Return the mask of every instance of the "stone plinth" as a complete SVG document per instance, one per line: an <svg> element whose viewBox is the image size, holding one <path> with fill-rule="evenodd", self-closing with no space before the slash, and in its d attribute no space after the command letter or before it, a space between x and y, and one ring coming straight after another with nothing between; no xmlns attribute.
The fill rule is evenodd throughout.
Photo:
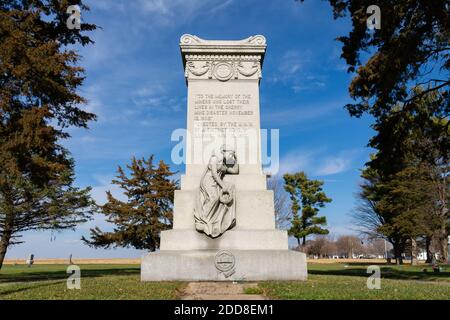
<svg viewBox="0 0 450 320"><path fill-rule="evenodd" d="M253 281L276 280L284 281L287 280L307 280L306 258L304 254L299 252L287 250L232 250L228 251L235 257L234 273L228 276L218 270L215 263L217 252L216 250L190 250L174 251L171 250L148 254L142 258L141 277L141 281Z"/></svg>
<svg viewBox="0 0 450 320"><path fill-rule="evenodd" d="M266 176L262 173L261 159L259 87L267 40L262 36L254 36L240 41L207 41L191 35L183 35L180 44L188 89L187 106L187 130L189 134L186 144L186 174L181 176L181 190L175 191L173 230L162 232L160 251L146 255L142 258L141 281L170 281L307 280L306 256L302 253L288 250L288 232L275 229L274 193L267 189ZM223 176L223 183L234 186L233 205L229 207L235 215L235 221L217 237L197 231L193 212L198 209L200 186L212 154L217 156L222 145L231 146L239 167L238 171Z"/></svg>

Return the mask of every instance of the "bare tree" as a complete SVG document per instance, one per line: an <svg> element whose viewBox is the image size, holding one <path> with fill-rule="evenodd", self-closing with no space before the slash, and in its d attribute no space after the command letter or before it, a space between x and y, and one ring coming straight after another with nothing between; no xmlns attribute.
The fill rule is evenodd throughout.
<svg viewBox="0 0 450 320"><path fill-rule="evenodd" d="M383 234L378 231L380 227L384 225L385 223L383 216L379 214L376 208L376 202L372 200L366 198L360 194L358 194L359 200L354 212L351 215L352 219L358 230L361 234L370 239L385 238Z"/></svg>
<svg viewBox="0 0 450 320"><path fill-rule="evenodd" d="M384 256L385 254L385 250L387 250L387 248L386 241L383 239L377 238L379 239L369 239L367 245L367 251L370 255L371 254L378 256Z"/></svg>
<svg viewBox="0 0 450 320"><path fill-rule="evenodd" d="M337 246L335 241L332 241L329 239L328 238L323 249L323 255L329 257L331 257L338 254L338 251Z"/></svg>
<svg viewBox="0 0 450 320"><path fill-rule="evenodd" d="M326 246L327 239L324 237L316 237L316 239L309 241L306 247L306 253L309 255L316 256L320 258L323 256L324 247Z"/></svg>
<svg viewBox="0 0 450 320"><path fill-rule="evenodd" d="M330 257L336 254L337 252L337 247L334 241L333 241L326 236L320 235L315 238L315 240L308 241L308 245L307 246L306 251L309 255L313 255L319 257L319 258Z"/></svg>
<svg viewBox="0 0 450 320"><path fill-rule="evenodd" d="M336 242L336 245L340 256L341 255L345 256L352 259L353 255L358 255L364 253L364 249L362 241L359 237L351 235L342 235L344 236L340 236Z"/></svg>
<svg viewBox="0 0 450 320"><path fill-rule="evenodd" d="M299 250L308 254L308 255L320 258L330 258L336 255L352 258L354 256L365 255L373 255L380 256L384 255L387 250L391 248L391 245L387 246L387 242L382 239L367 239L352 235L341 235L336 241L334 237L330 236L319 235L313 240L308 240L304 247L299 246Z"/></svg>
<svg viewBox="0 0 450 320"><path fill-rule="evenodd" d="M292 215L289 205L289 198L287 194L284 190L283 181L280 177L276 176L271 176L268 180L268 189L273 190L274 194L274 198L275 220L277 229L285 230L289 228Z"/></svg>

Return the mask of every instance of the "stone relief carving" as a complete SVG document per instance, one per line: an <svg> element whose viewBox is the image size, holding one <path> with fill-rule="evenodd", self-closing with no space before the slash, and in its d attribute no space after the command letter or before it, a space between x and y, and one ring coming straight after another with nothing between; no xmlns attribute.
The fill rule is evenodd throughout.
<svg viewBox="0 0 450 320"><path fill-rule="evenodd" d="M217 252L215 256L215 261L214 261L216 269L222 274L223 274L225 278L228 278L234 274L236 270L235 269L235 257L231 252L224 250L220 250L222 251Z"/></svg>
<svg viewBox="0 0 450 320"><path fill-rule="evenodd" d="M257 72L259 71L259 65L255 60L253 63L245 62L241 62L243 61L239 62L237 66L237 70L243 75L247 77L251 77L252 76Z"/></svg>
<svg viewBox="0 0 450 320"><path fill-rule="evenodd" d="M220 80L221 81L226 81L232 78L234 73L234 68L232 64L225 62L220 62L215 64L213 73L216 79Z"/></svg>
<svg viewBox="0 0 450 320"><path fill-rule="evenodd" d="M188 61L187 63L187 67L192 74L196 76L201 76L205 74L209 70L210 66L209 67L209 62Z"/></svg>
<svg viewBox="0 0 450 320"><path fill-rule="evenodd" d="M245 41L247 41L249 43L259 45L265 45L266 43L266 38L264 36L260 35L255 35L257 36L252 36L244 40Z"/></svg>
<svg viewBox="0 0 450 320"><path fill-rule="evenodd" d="M248 55L249 56L241 55L186 55L186 69L185 75L187 79L216 79L222 81L227 81L233 78L236 79L261 79L261 67L260 56Z"/></svg>
<svg viewBox="0 0 450 320"><path fill-rule="evenodd" d="M221 157L217 156L213 153L205 170L201 178L199 192L196 207L194 211L195 227L197 231L202 232L213 238L217 238L226 231L234 226L236 222L235 213L236 202L235 197L235 189L233 184L225 182L224 178L226 174L239 174L239 166L235 151L222 146L221 151Z"/></svg>
<svg viewBox="0 0 450 320"><path fill-rule="evenodd" d="M180 40L180 44L189 45L187 44L200 43L202 42L202 39L201 39L196 36L188 34L185 34L181 36Z"/></svg>
<svg viewBox="0 0 450 320"><path fill-rule="evenodd" d="M229 40L205 40L193 35L185 34L180 39L180 46L187 54L184 55L185 69L185 75L187 79L216 79L220 81L227 81L231 79L252 80L261 79L261 60L264 54L266 45L266 40L264 36L260 35L252 36L242 40L233 41ZM239 54L236 48L242 49ZM215 52L215 54L210 53Z"/></svg>

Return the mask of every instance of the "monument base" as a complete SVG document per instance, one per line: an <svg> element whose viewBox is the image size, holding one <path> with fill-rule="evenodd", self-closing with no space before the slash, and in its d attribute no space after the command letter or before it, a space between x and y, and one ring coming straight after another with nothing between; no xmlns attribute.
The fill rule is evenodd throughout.
<svg viewBox="0 0 450 320"><path fill-rule="evenodd" d="M167 250L148 254L142 257L141 266L141 281L253 281L276 280L307 280L306 254L290 250L231 250L227 251L207 250Z"/></svg>

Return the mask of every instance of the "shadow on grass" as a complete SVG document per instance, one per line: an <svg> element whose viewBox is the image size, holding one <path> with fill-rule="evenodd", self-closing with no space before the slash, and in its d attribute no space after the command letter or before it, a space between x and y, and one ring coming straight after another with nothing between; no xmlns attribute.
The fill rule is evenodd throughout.
<svg viewBox="0 0 450 320"><path fill-rule="evenodd" d="M6 296L10 294L13 294L26 291L30 289L31 287L35 288L39 288L48 287L54 285L54 282L46 282L44 283L38 283L38 285L29 286L17 288L6 290L0 292L0 296Z"/></svg>
<svg viewBox="0 0 450 320"><path fill-rule="evenodd" d="M6 274L2 275L0 272L0 285L4 284L20 282L33 282L55 280L66 280L69 274L64 270L48 270L50 271L20 272L12 274ZM118 276L135 275L140 274L140 267L114 268L84 269L81 266L82 278L96 277L111 276L111 275Z"/></svg>
<svg viewBox="0 0 450 320"><path fill-rule="evenodd" d="M446 271L437 273L432 270L430 266L425 266L412 269L408 268L391 267L384 265L381 266L381 277L386 279L403 280L413 280L436 281L445 281L450 283L450 272ZM371 264L362 264L354 263L347 269L314 269L312 268L308 270L308 274L323 275L348 276L364 277L367 278L369 274L367 272L367 266ZM427 272L422 271L426 268Z"/></svg>

